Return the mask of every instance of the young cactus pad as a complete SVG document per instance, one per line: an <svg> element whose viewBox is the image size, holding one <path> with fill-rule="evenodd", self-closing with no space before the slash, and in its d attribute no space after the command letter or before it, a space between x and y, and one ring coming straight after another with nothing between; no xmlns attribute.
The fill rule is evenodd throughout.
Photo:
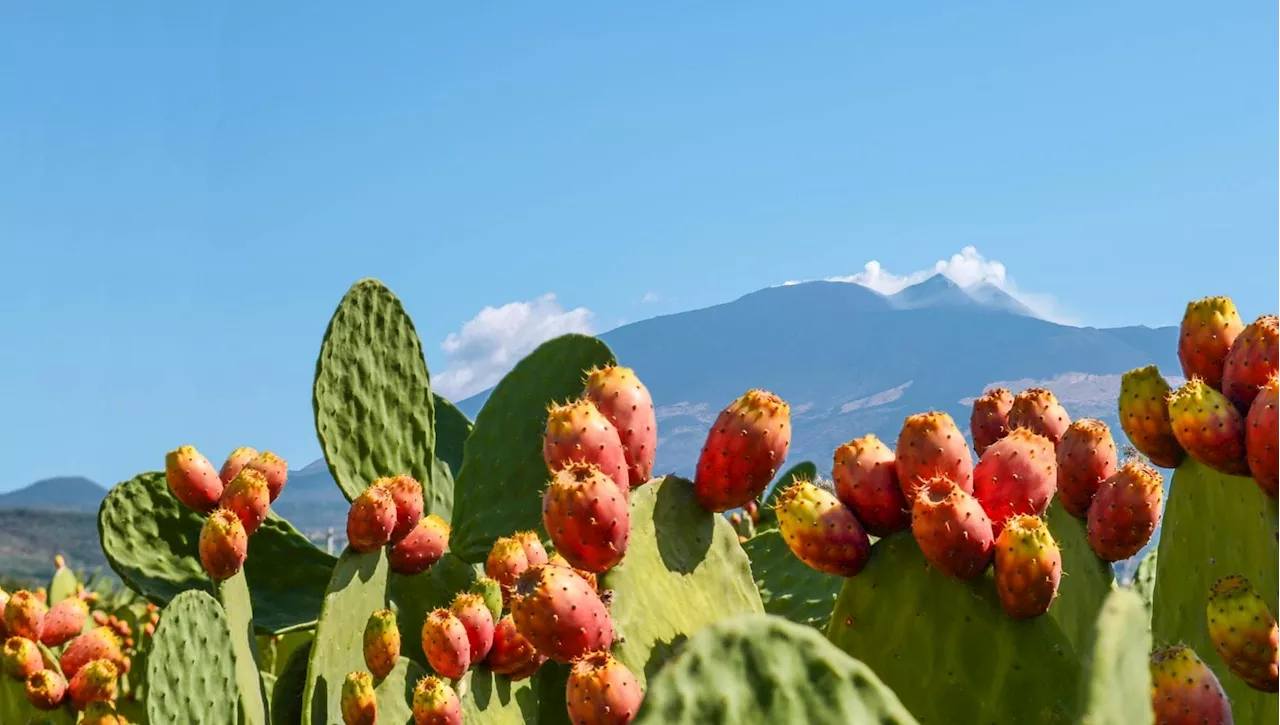
<svg viewBox="0 0 1280 725"><path fill-rule="evenodd" d="M190 723L194 725L237 725L240 721L242 694L238 683L236 659L229 622L220 604L205 591L189 590L177 595L164 609L155 633L147 668L147 716L151 723Z"/></svg>
<svg viewBox="0 0 1280 725"><path fill-rule="evenodd" d="M1152 644L1148 626L1147 606L1137 592L1127 588L1117 588L1108 595L1097 617L1095 632L1083 682L1084 686L1081 725L1149 725L1154 718L1150 696L1151 680L1148 659Z"/></svg>

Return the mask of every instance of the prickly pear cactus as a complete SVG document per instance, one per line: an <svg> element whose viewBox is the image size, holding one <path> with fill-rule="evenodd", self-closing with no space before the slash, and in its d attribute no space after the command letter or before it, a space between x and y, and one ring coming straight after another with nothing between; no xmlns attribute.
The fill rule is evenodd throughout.
<svg viewBox="0 0 1280 725"><path fill-rule="evenodd" d="M840 651L811 629L768 615L750 614L730 618L697 632L657 676L652 679L634 725L772 725L776 723L807 723L811 725L843 725L850 722L913 725L916 721L893 693L870 668Z"/></svg>
<svg viewBox="0 0 1280 725"><path fill-rule="evenodd" d="M241 720L241 692L238 683L236 658L230 626L222 607L206 592L194 589L181 592L164 608L154 638L148 664L147 715L151 723L189 723L193 725L237 725Z"/></svg>
<svg viewBox="0 0 1280 725"><path fill-rule="evenodd" d="M466 591L480 574L479 567L466 563L451 553L447 553L427 571L413 576L403 576L392 573L389 580L390 597L397 607L398 626L402 634L401 654L425 663L425 655L422 650L420 633L428 613L436 608L448 607L458 592Z"/></svg>
<svg viewBox="0 0 1280 725"><path fill-rule="evenodd" d="M1207 630L1207 599L1213 582L1226 575L1243 574L1250 579L1274 614L1280 612L1277 606L1277 501L1266 496L1251 478L1220 474L1187 457L1174 474L1167 499L1159 547L1159 567L1153 604L1152 627L1156 644L1182 643L1193 648L1215 673L1231 701L1236 723L1273 722L1280 718L1276 695L1258 692L1230 673L1214 649Z"/></svg>
<svg viewBox="0 0 1280 725"><path fill-rule="evenodd" d="M1109 594L1098 614L1091 648L1086 654L1081 725L1146 725L1153 722L1154 718L1150 696L1151 681L1148 660L1152 647L1151 637L1147 627L1148 617L1146 606L1139 594L1129 588L1118 588Z"/></svg>
<svg viewBox="0 0 1280 725"><path fill-rule="evenodd" d="M742 544L751 564L753 574L766 612L783 617L793 622L826 630L833 608L843 583L843 578L825 574L806 565L797 558L776 528L756 535Z"/></svg>
<svg viewBox="0 0 1280 725"><path fill-rule="evenodd" d="M778 529L778 520L774 507L779 495L798 478L813 481L817 480L817 469L815 464L809 461L802 461L781 472L777 478L762 495L762 502L759 507L759 521L756 525L757 535L767 531Z"/></svg>
<svg viewBox="0 0 1280 725"><path fill-rule="evenodd" d="M1063 575L1058 595L1047 615L1055 620L1076 651L1087 651L1093 638L1097 613L1106 597L1114 587L1114 573L1109 565L1094 555L1088 544L1087 531L1083 522L1069 515L1058 500L1054 498L1046 514L1046 519L1051 531L1061 550Z"/></svg>
<svg viewBox="0 0 1280 725"><path fill-rule="evenodd" d="M76 595L76 590L78 583L75 573L64 565L56 568L48 587L48 605L52 606L65 599Z"/></svg>
<svg viewBox="0 0 1280 725"><path fill-rule="evenodd" d="M442 397L433 393L435 412L435 431L436 441L435 456L437 464L443 464L451 481L456 478L462 467L465 445L474 425L453 403Z"/></svg>
<svg viewBox="0 0 1280 725"><path fill-rule="evenodd" d="M242 720L243 725L267 725L267 695L259 671L259 657L256 644L252 606L244 569L235 575L215 585L216 596L226 615L236 667L236 678L244 716Z"/></svg>
<svg viewBox="0 0 1280 725"><path fill-rule="evenodd" d="M307 640L291 652L274 685L271 701L271 725L302 725L302 707L303 697L307 682L307 671L313 640Z"/></svg>
<svg viewBox="0 0 1280 725"><path fill-rule="evenodd" d="M1134 591L1142 600L1148 615L1148 628L1150 628L1150 620L1153 607L1158 570L1158 548L1151 548L1141 561L1135 572L1131 586Z"/></svg>
<svg viewBox="0 0 1280 725"><path fill-rule="evenodd" d="M78 714L68 703L50 712L41 711L29 704L25 696L24 683L0 672L0 723L8 724L45 723L49 725L75 725Z"/></svg>

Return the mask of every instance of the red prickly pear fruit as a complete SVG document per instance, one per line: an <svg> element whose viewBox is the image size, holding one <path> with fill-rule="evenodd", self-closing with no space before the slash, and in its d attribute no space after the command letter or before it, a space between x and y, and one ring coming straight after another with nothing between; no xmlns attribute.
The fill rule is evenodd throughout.
<svg viewBox="0 0 1280 725"><path fill-rule="evenodd" d="M470 662L475 663L483 661L492 647L495 623L492 613L480 595L467 592L457 594L451 604L449 609L462 624L465 630L470 648Z"/></svg>
<svg viewBox="0 0 1280 725"><path fill-rule="evenodd" d="M759 508L757 501L754 499L743 505L743 510L753 523L758 524L760 519ZM895 487L896 485L896 476L895 478Z"/></svg>
<svg viewBox="0 0 1280 725"><path fill-rule="evenodd" d="M1087 519L1087 531L1090 547L1096 555L1108 562L1120 561L1136 554L1148 543L1160 519L1163 500L1163 477L1156 469L1136 459L1130 459L1100 485L1090 506Z"/></svg>
<svg viewBox="0 0 1280 725"><path fill-rule="evenodd" d="M79 635L82 631L88 619L88 605L84 600L74 597L70 597L60 602L50 609L44 619L40 639L41 643L49 647L58 647Z"/></svg>
<svg viewBox="0 0 1280 725"><path fill-rule="evenodd" d="M1014 401L1014 396L1009 390L1002 388L993 388L974 400L970 420L971 433L975 451L979 456L991 445L1005 436L1009 430L1008 417Z"/></svg>
<svg viewBox="0 0 1280 725"><path fill-rule="evenodd" d="M557 552L549 558L548 564L571 569L587 582L594 592L600 593L596 574L582 569L573 568L567 560Z"/></svg>
<svg viewBox="0 0 1280 725"><path fill-rule="evenodd" d="M1057 487L1059 499L1069 514L1080 519L1087 518L1088 506L1101 483L1115 473L1118 466L1118 453L1109 428L1104 422L1090 418L1082 418L1073 422L1057 447Z"/></svg>
<svg viewBox="0 0 1280 725"><path fill-rule="evenodd" d="M415 686L412 699L412 717L415 725L462 725L462 710L460 700L454 689L446 682L436 677L429 676L420 679Z"/></svg>
<svg viewBox="0 0 1280 725"><path fill-rule="evenodd" d="M760 496L786 459L791 439L790 409L788 403L772 393L761 389L751 389L720 412L710 431L700 454L694 482L696 498L705 510L720 513L739 507Z"/></svg>
<svg viewBox="0 0 1280 725"><path fill-rule="evenodd" d="M1257 591L1245 577L1236 575L1220 579L1212 586L1207 606L1209 636L1217 653L1231 673L1243 680L1251 687L1262 692L1275 693L1280 690L1280 632L1276 619Z"/></svg>
<svg viewBox="0 0 1280 725"><path fill-rule="evenodd" d="M229 509L221 508L213 512L206 521L201 532L199 542L199 556L206 573L216 581L222 581L235 575L241 568L247 556L248 535L238 516Z"/></svg>
<svg viewBox="0 0 1280 725"><path fill-rule="evenodd" d="M386 487L376 482L366 488L352 501L347 520L347 534L350 548L357 552L366 553L375 551L389 543L397 522L397 510L394 499Z"/></svg>
<svg viewBox="0 0 1280 725"><path fill-rule="evenodd" d="M912 531L926 560L941 572L956 579L967 580L982 575L991 563L994 545L993 527L989 518L976 498L947 478L940 477L928 481L920 490L913 503L912 516Z"/></svg>
<svg viewBox="0 0 1280 725"><path fill-rule="evenodd" d="M1222 392L1236 407L1242 415L1247 414L1256 395L1269 379L1280 372L1280 319L1275 315L1262 315L1244 328L1231 347L1225 362L1221 388Z"/></svg>
<svg viewBox="0 0 1280 725"><path fill-rule="evenodd" d="M413 531L423 517L424 507L423 488L417 480L406 474L378 479L374 485L380 485L390 493L396 508L396 522L391 534L391 543L398 542Z"/></svg>
<svg viewBox="0 0 1280 725"><path fill-rule="evenodd" d="M1232 300L1225 296L1202 298L1188 303L1182 319L1178 347L1178 356L1184 376L1188 379L1198 377L1214 388L1221 388L1225 361L1236 338L1244 330L1244 325Z"/></svg>
<svg viewBox="0 0 1280 725"><path fill-rule="evenodd" d="M498 582L502 589L504 604L509 601L511 593L519 576L530 567L524 548L514 537L500 537L494 543L486 559L485 572L488 577Z"/></svg>
<svg viewBox="0 0 1280 725"><path fill-rule="evenodd" d="M34 641L21 636L11 636L5 642L3 648L0 652L0 663L5 674L17 680L23 680L44 667L43 659L39 649Z"/></svg>
<svg viewBox="0 0 1280 725"><path fill-rule="evenodd" d="M259 471L246 467L225 487L220 502L220 507L232 511L241 522L247 535L255 533L268 514L270 503L270 493L265 476Z"/></svg>
<svg viewBox="0 0 1280 725"><path fill-rule="evenodd" d="M938 477L944 477L952 481L963 491L970 494L973 489L972 477L973 461L969 448L951 416L944 412L932 411L907 417L900 432L895 453L895 466L899 485L907 503L911 505L918 490L928 481Z"/></svg>
<svg viewBox="0 0 1280 725"><path fill-rule="evenodd" d="M4 591L3 587L0 587L0 640L9 638L8 637L7 629L5 623L5 613L10 594Z"/></svg>
<svg viewBox="0 0 1280 725"><path fill-rule="evenodd" d="M1280 486L1280 463L1276 444L1280 437L1280 427L1277 420L1277 409L1280 405L1280 379L1273 375L1255 397L1245 421L1246 452L1250 471L1254 479L1267 495L1274 499Z"/></svg>
<svg viewBox="0 0 1280 725"><path fill-rule="evenodd" d="M245 446L237 448L230 453L219 472L219 477L224 486L229 484L247 464L260 454L255 448Z"/></svg>
<svg viewBox="0 0 1280 725"><path fill-rule="evenodd" d="M547 564L529 569L519 577L511 603L512 616L519 632L542 654L557 662L567 663L587 652L610 649L615 635L613 621L603 602L589 584L570 569Z"/></svg>
<svg viewBox="0 0 1280 725"><path fill-rule="evenodd" d="M548 554L536 532L532 531L522 531L512 535L523 547L529 566L537 566L548 562Z"/></svg>
<svg viewBox="0 0 1280 725"><path fill-rule="evenodd" d="M1008 420L1009 429L1025 428L1047 438L1056 446L1068 428L1071 422L1070 417L1051 391L1043 388L1031 388L1017 394L1010 409Z"/></svg>
<svg viewBox="0 0 1280 725"><path fill-rule="evenodd" d="M362 639L364 660L369 671L376 678L380 680L386 677L394 668L400 657L401 645L401 638L395 614L391 611L385 609L374 612L367 620Z"/></svg>
<svg viewBox="0 0 1280 725"><path fill-rule="evenodd" d="M629 506L610 479L594 464L571 462L556 472L543 497L542 510L543 523L558 553L574 567L597 573L608 571L624 558L628 545L630 532Z"/></svg>
<svg viewBox="0 0 1280 725"><path fill-rule="evenodd" d="M833 473L835 494L844 505L849 507L870 534L882 537L910 527L910 510L898 482L894 453L873 434L852 440L836 449L833 456Z"/></svg>
<svg viewBox="0 0 1280 725"><path fill-rule="evenodd" d="M1177 644L1159 649L1151 655L1149 668L1151 676L1151 696L1156 724L1161 725L1234 725L1230 703L1217 677L1192 649Z"/></svg>
<svg viewBox="0 0 1280 725"><path fill-rule="evenodd" d="M1025 514L1039 516L1047 510L1055 492L1058 473L1054 444L1047 438L1024 428L1016 428L984 452L974 470L974 495L991 521L994 535L998 535L1007 520L1016 515Z"/></svg>
<svg viewBox="0 0 1280 725"><path fill-rule="evenodd" d="M420 519L414 529L407 535L392 545L389 554L390 569L394 572L402 575L411 576L426 571L442 558L447 548L451 530L449 525L438 515L430 514Z"/></svg>
<svg viewBox="0 0 1280 725"><path fill-rule="evenodd" d="M1193 378L1169 396L1168 406L1175 437L1186 452L1201 463L1217 471L1230 475L1249 475L1245 444L1245 420L1227 398L1197 378Z"/></svg>
<svg viewBox="0 0 1280 725"><path fill-rule="evenodd" d="M4 614L4 626L8 635L22 637L36 642L40 641L44 622L48 609L44 603L36 595L27 590L18 590L12 594L5 607Z"/></svg>
<svg viewBox="0 0 1280 725"><path fill-rule="evenodd" d="M595 463L619 488L629 498L630 487L625 454L617 429L586 397L563 405L549 406L543 446L544 460L550 472L555 473L571 461Z"/></svg>
<svg viewBox="0 0 1280 725"><path fill-rule="evenodd" d="M371 675L366 672L356 671L348 673L342 685L340 699L340 710L344 725L377 725L377 702Z"/></svg>
<svg viewBox="0 0 1280 725"><path fill-rule="evenodd" d="M24 690L27 701L34 707L43 711L50 711L59 707L65 697L68 686L66 679L54 670L44 669L31 673L26 679Z"/></svg>
<svg viewBox="0 0 1280 725"><path fill-rule="evenodd" d="M506 676L515 681L525 679L533 675L547 659L544 655L540 654L529 640L520 633L514 622L512 615L508 614L500 619L495 627L492 647L486 659L486 664L494 673Z"/></svg>
<svg viewBox="0 0 1280 725"><path fill-rule="evenodd" d="M73 706L78 710L84 710L90 702L107 702L116 700L119 669L115 663L104 659L96 659L81 667L69 681L68 690Z"/></svg>
<svg viewBox="0 0 1280 725"><path fill-rule="evenodd" d="M456 680L463 676L471 664L470 652L471 648L466 627L449 609L437 608L428 615L424 623L421 635L423 650L432 669L443 677Z"/></svg>
<svg viewBox="0 0 1280 725"><path fill-rule="evenodd" d="M1037 516L1019 515L1009 520L995 542L994 567L997 589L1003 610L1013 618L1030 618L1040 616L1048 610L1057 593L1062 572L1062 560L1060 548L1043 519Z"/></svg>
<svg viewBox="0 0 1280 725"><path fill-rule="evenodd" d="M267 482L270 495L270 502L274 502L280 495L287 481L288 473L288 465L284 459L269 451L263 451L249 461L244 467L256 470L263 474Z"/></svg>
<svg viewBox="0 0 1280 725"><path fill-rule="evenodd" d="M1122 375L1118 405L1120 422L1125 435L1138 451L1149 458L1154 465L1166 468L1176 468L1185 457L1185 452L1175 436L1167 401L1172 391L1168 383L1155 365L1130 370Z"/></svg>
<svg viewBox="0 0 1280 725"><path fill-rule="evenodd" d="M100 659L108 660L123 668L124 658L119 637L108 627L98 627L80 635L71 641L64 650L59 661L59 665L65 677L72 677L88 662Z"/></svg>
<svg viewBox="0 0 1280 725"><path fill-rule="evenodd" d="M182 504L199 513L207 514L217 508L224 486L217 471L203 454L191 445L184 445L166 454L166 481L172 493Z"/></svg>
<svg viewBox="0 0 1280 725"><path fill-rule="evenodd" d="M566 705L570 721L576 725L628 725L635 717L644 698L636 677L626 666L605 651L600 651L587 654L573 662L566 687Z"/></svg>
<svg viewBox="0 0 1280 725"><path fill-rule="evenodd" d="M855 576L862 571L870 557L870 543L867 534L851 509L842 504L836 496L803 478L798 478L780 493L776 506L780 532L788 546L801 561L815 570L828 574L846 577Z"/></svg>
<svg viewBox="0 0 1280 725"><path fill-rule="evenodd" d="M501 618L503 605L501 587L497 581L485 576L481 576L476 579L469 588L469 593L479 596L491 613L491 620L495 622Z"/></svg>
<svg viewBox="0 0 1280 725"><path fill-rule="evenodd" d="M612 424L618 433L626 462L630 487L635 488L649 482L653 470L657 439L657 423L654 405L649 391L630 368L620 366L594 367L587 374L584 394Z"/></svg>

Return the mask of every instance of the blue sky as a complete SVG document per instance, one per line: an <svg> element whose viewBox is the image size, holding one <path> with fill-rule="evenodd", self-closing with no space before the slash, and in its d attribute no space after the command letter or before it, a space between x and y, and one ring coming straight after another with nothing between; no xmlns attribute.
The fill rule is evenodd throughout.
<svg viewBox="0 0 1280 725"><path fill-rule="evenodd" d="M1277 307L1277 10L1275 2L985 3L336 3L7 3L0 31L0 403L6 418L0 491L49 475L85 474L106 485L161 465L164 451L189 441L218 459L237 444L272 448L300 466L319 456L309 409L314 359L331 310L353 280L377 275L401 296L417 323L433 373L460 395L494 374L536 336L569 329L607 330L623 321L717 303L770 284L857 274L873 259L888 285L973 246L955 266L1002 281L1058 318L1091 325L1176 324L1188 298L1230 293L1248 319Z"/></svg>

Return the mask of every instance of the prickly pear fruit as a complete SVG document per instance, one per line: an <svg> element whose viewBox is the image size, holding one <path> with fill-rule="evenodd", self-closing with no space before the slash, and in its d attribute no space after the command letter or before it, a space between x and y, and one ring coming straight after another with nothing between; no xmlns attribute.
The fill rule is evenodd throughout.
<svg viewBox="0 0 1280 725"><path fill-rule="evenodd" d="M1243 415L1247 414L1255 397L1262 386L1279 372L1280 354L1280 319L1275 315L1262 315L1244 328L1231 347L1225 362L1221 390Z"/></svg>
<svg viewBox="0 0 1280 725"><path fill-rule="evenodd" d="M1227 398L1196 377L1171 394L1168 403L1171 421L1177 441L1187 453L1205 465L1227 475L1249 475L1246 455L1244 419Z"/></svg>
<svg viewBox="0 0 1280 725"><path fill-rule="evenodd" d="M69 643L60 657L59 665L65 677L72 677L87 663L94 660L105 659L123 667L124 658L119 637L107 626L94 628L78 636Z"/></svg>
<svg viewBox="0 0 1280 725"><path fill-rule="evenodd" d="M366 553L375 551L389 543L397 522L397 511L394 499L386 487L376 482L366 488L352 501L347 520L347 533L350 548L357 552Z"/></svg>
<svg viewBox="0 0 1280 725"><path fill-rule="evenodd" d="M572 461L594 463L617 485L624 496L629 497L630 485L625 453L617 430L605 415L601 413L589 399L582 398L564 405L553 405L549 408L544 436L543 455L549 471L553 473Z"/></svg>
<svg viewBox="0 0 1280 725"><path fill-rule="evenodd" d="M391 535L391 542L398 542L413 531L422 518L424 511L424 503L422 486L417 480L405 474L392 477L379 479L383 487L390 493L396 507L396 522Z"/></svg>
<svg viewBox="0 0 1280 725"><path fill-rule="evenodd" d="M575 725L625 725L634 719L644 698L635 675L624 665L605 651L589 653L573 662L566 688L566 705L570 721Z"/></svg>
<svg viewBox="0 0 1280 725"><path fill-rule="evenodd" d="M1062 570L1061 551L1044 520L1038 516L1018 515L1009 520L995 542L994 569L998 594L1004 611L1013 618L1028 618L1040 616L1047 611L1058 591Z"/></svg>
<svg viewBox="0 0 1280 725"><path fill-rule="evenodd" d="M230 483L250 461L257 457L259 453L254 447L238 447L230 453L219 472L219 477L224 486Z"/></svg>
<svg viewBox="0 0 1280 725"><path fill-rule="evenodd" d="M113 703L107 702L94 702L89 704L84 713L78 725L130 725L124 716L118 714L115 709Z"/></svg>
<svg viewBox="0 0 1280 725"><path fill-rule="evenodd" d="M513 538L517 540L524 549L527 561L530 566L535 566L547 563L548 559L548 554L539 537L535 531L522 531L514 534Z"/></svg>
<svg viewBox="0 0 1280 725"><path fill-rule="evenodd" d="M340 699L340 709L344 725L377 725L377 702L371 676L368 672L356 671L348 674L343 682Z"/></svg>
<svg viewBox="0 0 1280 725"><path fill-rule="evenodd" d="M23 680L43 668L43 660L40 652L34 641L21 636L12 636L6 640L0 655L0 663L3 667L3 672L14 679Z"/></svg>
<svg viewBox="0 0 1280 725"><path fill-rule="evenodd" d="M1275 499L1280 485L1280 475L1277 446L1277 442L1280 437L1280 425L1277 420L1277 410L1280 405L1280 379L1273 375L1255 397L1245 422L1246 452L1250 471L1254 479L1267 495Z"/></svg>
<svg viewBox="0 0 1280 725"><path fill-rule="evenodd" d="M1005 524L1011 517L1022 514L1041 516L1048 508L1057 487L1058 469L1054 445L1049 439L1026 428L1014 428L1003 438L988 448L981 457L973 473L974 486L973 493L992 523L994 535L998 535Z"/></svg>
<svg viewBox="0 0 1280 725"><path fill-rule="evenodd" d="M798 478L780 493L776 506L780 532L788 546L801 561L820 572L845 577L855 576L862 571L870 557L870 543L866 532L850 508L843 505L834 494L816 486L806 478Z"/></svg>
<svg viewBox="0 0 1280 725"><path fill-rule="evenodd" d="M432 669L439 674L450 679L457 679L463 676L471 664L470 652L471 648L466 629L460 620L448 609L438 608L428 614L422 629L422 648Z"/></svg>
<svg viewBox="0 0 1280 725"><path fill-rule="evenodd" d="M939 477L926 482L915 498L912 511L912 531L926 560L936 568L951 577L964 580L979 576L988 568L993 555L994 539L991 521L976 498L947 478Z"/></svg>
<svg viewBox="0 0 1280 725"><path fill-rule="evenodd" d="M78 710L84 710L90 702L115 701L117 692L117 679L119 672L117 665L106 659L96 659L81 667L69 681L68 690L73 706Z"/></svg>
<svg viewBox="0 0 1280 725"><path fill-rule="evenodd" d="M1118 453L1108 425L1096 419L1082 418L1073 422L1057 448L1057 491L1064 508L1071 516L1082 519L1087 517L1089 505L1101 483L1115 473L1118 466Z"/></svg>
<svg viewBox="0 0 1280 725"><path fill-rule="evenodd" d="M1017 394L1010 409L1008 423L1010 430L1017 428L1026 428L1047 438L1056 446L1070 425L1071 419L1054 394L1049 390L1042 388L1031 388Z"/></svg>
<svg viewBox="0 0 1280 725"><path fill-rule="evenodd" d="M433 513L420 519L412 531L390 547L389 562L392 571L401 575L411 576L427 570L442 558L447 548L450 534L450 526L441 518Z"/></svg>
<svg viewBox="0 0 1280 725"><path fill-rule="evenodd" d="M1150 657L1151 695L1156 725L1230 725L1234 723L1229 701L1219 681L1210 668L1189 647L1174 645L1159 649Z"/></svg>
<svg viewBox="0 0 1280 725"><path fill-rule="evenodd" d="M596 574L582 569L573 568L567 560L557 552L551 556L548 562L550 565L563 567L571 569L587 582L593 590L599 593L599 588Z"/></svg>
<svg viewBox="0 0 1280 725"><path fill-rule="evenodd" d="M1178 356L1185 378L1199 377L1215 388L1221 388L1225 361L1236 338L1244 329L1244 325L1232 300L1227 297L1206 297L1188 303L1181 323Z"/></svg>
<svg viewBox="0 0 1280 725"><path fill-rule="evenodd" d="M1169 413L1167 400L1173 390L1154 364L1123 373L1118 405L1120 422L1123 430L1132 444L1155 465L1166 468L1176 468L1183 460L1185 452L1175 436Z"/></svg>
<svg viewBox="0 0 1280 725"><path fill-rule="evenodd" d="M993 388L974 400L970 420L971 433L975 451L979 456L991 445L1006 435L1009 429L1008 418L1015 397L1009 390L1002 388Z"/></svg>
<svg viewBox="0 0 1280 725"><path fill-rule="evenodd" d="M758 497L762 493L785 460L791 439L790 409L788 404L772 392L752 388L721 411L708 434L697 464L694 484L696 498L704 509L718 513L737 508Z"/></svg>
<svg viewBox="0 0 1280 725"><path fill-rule="evenodd" d="M508 602L512 591L519 576L530 567L524 548L514 537L501 537L495 541L486 559L485 568L486 575L498 582L502 588L504 603Z"/></svg>
<svg viewBox="0 0 1280 725"><path fill-rule="evenodd" d="M259 527L269 511L270 493L265 476L259 471L246 466L224 489L220 502L220 506L233 512L240 520L247 535L252 535Z"/></svg>
<svg viewBox="0 0 1280 725"><path fill-rule="evenodd" d="M263 474L268 485L270 502L274 502L279 496L287 481L288 473L288 466L286 461L271 451L263 451L246 463L244 467L256 470Z"/></svg>
<svg viewBox="0 0 1280 725"><path fill-rule="evenodd" d="M0 587L0 639L7 639L8 635L5 623L5 612L9 598L9 594L4 591L3 587Z"/></svg>
<svg viewBox="0 0 1280 725"><path fill-rule="evenodd" d="M203 514L207 514L216 509L224 487L217 471L203 454L191 445L185 445L166 453L166 480L171 491L180 502L189 508Z"/></svg>
<svg viewBox="0 0 1280 725"><path fill-rule="evenodd" d="M544 655L540 654L529 640L520 633L514 622L512 615L508 614L500 619L495 627L493 644L486 659L486 664L494 673L506 676L515 681L525 679L533 675L547 659Z"/></svg>
<svg viewBox="0 0 1280 725"><path fill-rule="evenodd" d="M851 509L870 534L883 537L910 526L910 509L898 484L894 453L879 439L871 434L852 440L836 449L833 455L833 473L835 494L843 504Z"/></svg>
<svg viewBox="0 0 1280 725"><path fill-rule="evenodd" d="M461 725L462 721L461 703L454 689L446 682L436 677L429 676L420 679L415 685L412 701L412 714L415 725Z"/></svg>
<svg viewBox="0 0 1280 725"><path fill-rule="evenodd" d="M1100 485L1090 506L1087 519L1087 531L1090 548L1103 560L1111 562L1126 559L1134 555L1148 543L1160 519L1163 502L1163 477L1156 469L1136 459L1130 459Z"/></svg>
<svg viewBox="0 0 1280 725"><path fill-rule="evenodd" d="M469 593L479 596L491 613L491 619L495 622L501 618L503 602L501 588L497 581L485 576L481 576L476 579L469 588Z"/></svg>
<svg viewBox="0 0 1280 725"><path fill-rule="evenodd" d="M363 634L363 653L366 666L375 678L383 679L393 670L399 659L401 647L401 637L394 612L385 609L374 612L367 621Z"/></svg>
<svg viewBox="0 0 1280 725"><path fill-rule="evenodd" d="M1245 577L1236 575L1220 579L1212 586L1207 606L1208 631L1215 650L1232 673L1257 690L1274 693L1280 690L1280 631L1275 618L1257 591Z"/></svg>
<svg viewBox="0 0 1280 725"><path fill-rule="evenodd" d="M962 435L950 415L944 412L931 411L907 417L900 432L895 453L895 465L898 482L907 503L911 505L918 490L928 481L937 477L945 477L952 481L964 492L971 493L973 489L972 475L973 467L972 455Z"/></svg>
<svg viewBox="0 0 1280 725"><path fill-rule="evenodd" d="M542 511L543 523L556 549L572 566L596 573L606 572L623 559L627 549L630 533L629 506L611 480L594 463L570 462L555 473L543 496Z"/></svg>
<svg viewBox="0 0 1280 725"><path fill-rule="evenodd" d="M53 606L44 618L40 642L49 647L58 647L76 637L81 633L88 618L88 604L83 600L76 597L69 597Z"/></svg>
<svg viewBox="0 0 1280 725"><path fill-rule="evenodd" d="M65 696L68 684L64 677L53 670L43 669L32 673L27 677L24 688L27 701L34 707L40 710L49 711L56 709L61 703Z"/></svg>
<svg viewBox="0 0 1280 725"><path fill-rule="evenodd" d="M4 611L4 620L5 628L9 636L18 636L34 641L40 641L44 620L48 611L45 604L33 593L27 590L18 590L11 595Z"/></svg>
<svg viewBox="0 0 1280 725"><path fill-rule="evenodd" d="M458 593L450 605L450 611L462 624L465 630L470 649L470 662L475 663L483 661L492 647L495 623L492 613L480 595L471 593Z"/></svg>
<svg viewBox="0 0 1280 725"><path fill-rule="evenodd" d="M211 514L203 526L199 540L199 555L204 569L213 580L220 581L235 575L241 568L247 556L248 535L238 516L229 509L219 508Z"/></svg>
<svg viewBox="0 0 1280 725"><path fill-rule="evenodd" d="M634 488L647 483L652 475L657 437L657 425L654 405L649 391L630 368L619 366L595 367L587 373L584 394L613 425L619 434L628 470L630 486Z"/></svg>
<svg viewBox="0 0 1280 725"><path fill-rule="evenodd" d="M587 652L610 649L615 635L612 618L599 597L589 584L570 569L547 564L529 569L519 577L511 604L512 616L519 632L542 654L558 662L567 663Z"/></svg>

